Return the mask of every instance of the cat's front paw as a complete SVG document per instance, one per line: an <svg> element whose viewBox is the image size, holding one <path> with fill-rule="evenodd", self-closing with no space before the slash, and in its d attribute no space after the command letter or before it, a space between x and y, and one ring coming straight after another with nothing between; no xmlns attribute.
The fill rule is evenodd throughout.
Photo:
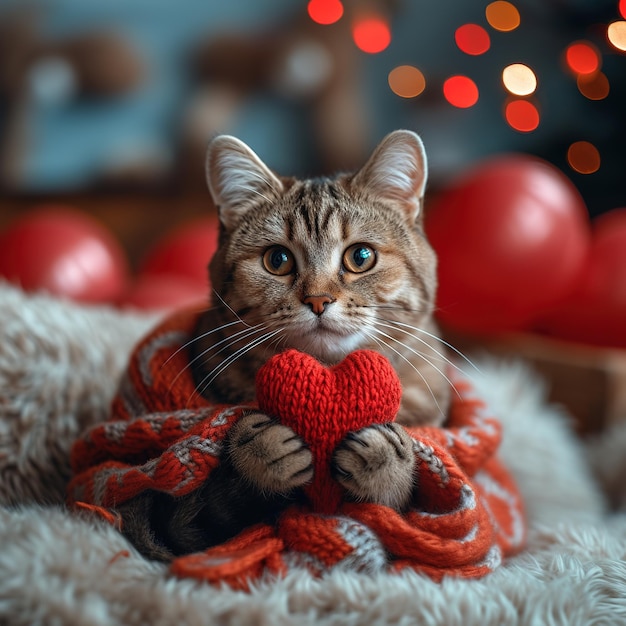
<svg viewBox="0 0 626 626"><path fill-rule="evenodd" d="M261 413L253 413L243 417L232 426L227 443L227 448L230 459L237 472L255 487L267 494L285 494L310 482L313 476L312 454L303 441L292 429Z"/></svg>
<svg viewBox="0 0 626 626"><path fill-rule="evenodd" d="M357 500L382 504L398 510L405 508L411 497L415 480L414 470L415 460L411 438L401 425L395 423L369 426L348 434L335 450L333 457L333 471L335 479Z"/></svg>

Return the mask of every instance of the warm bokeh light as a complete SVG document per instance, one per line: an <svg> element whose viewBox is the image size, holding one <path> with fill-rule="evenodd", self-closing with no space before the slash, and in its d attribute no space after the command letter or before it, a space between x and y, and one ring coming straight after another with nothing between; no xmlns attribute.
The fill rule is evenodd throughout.
<svg viewBox="0 0 626 626"><path fill-rule="evenodd" d="M522 132L533 132L539 125L540 119L540 115L536 106L528 100L521 100L515 99L507 102L504 113L507 123L515 130Z"/></svg>
<svg viewBox="0 0 626 626"><path fill-rule="evenodd" d="M339 0L310 0L307 6L308 13L312 20L323 25L328 25L337 22L343 15L344 10L342 2Z"/></svg>
<svg viewBox="0 0 626 626"><path fill-rule="evenodd" d="M617 21L610 24L607 29L607 37L609 42L617 49L621 51L626 51L626 21Z"/></svg>
<svg viewBox="0 0 626 626"><path fill-rule="evenodd" d="M393 69L388 76L388 82L391 89L396 95L405 98L412 98L418 96L424 91L426 84L425 78L422 72L416 67L409 65L402 65Z"/></svg>
<svg viewBox="0 0 626 626"><path fill-rule="evenodd" d="M469 23L459 27L455 32L455 41L460 50L469 55L480 55L486 52L490 47L490 37L486 30L482 27L476 24Z"/></svg>
<svg viewBox="0 0 626 626"><path fill-rule="evenodd" d="M587 75L579 75L577 78L577 85L580 92L586 97L591 100L602 100L608 96L610 89L609 81L606 75L602 72L596 72L595 74Z"/></svg>
<svg viewBox="0 0 626 626"><path fill-rule="evenodd" d="M567 65L571 71L577 74L592 74L600 69L600 54L594 45L586 41L581 41L570 44L567 48L565 54L565 58Z"/></svg>
<svg viewBox="0 0 626 626"><path fill-rule="evenodd" d="M457 75L449 78L444 82L443 89L444 96L449 103L458 108L468 108L476 104L479 98L479 92L477 87L473 80L465 76Z"/></svg>
<svg viewBox="0 0 626 626"><path fill-rule="evenodd" d="M577 172L583 174L590 174L596 172L600 168L601 160L599 152L595 146L589 142L585 141L579 141L570 145L567 154L567 159L571 168Z"/></svg>
<svg viewBox="0 0 626 626"><path fill-rule="evenodd" d="M512 3L502 0L498 0L487 5L485 13L487 21L494 30L506 32L516 29L520 23L520 15L518 10Z"/></svg>
<svg viewBox="0 0 626 626"><path fill-rule="evenodd" d="M620 0L619 3L619 11L621 15L625 20L626 18L626 0Z"/></svg>
<svg viewBox="0 0 626 626"><path fill-rule="evenodd" d="M378 16L368 16L355 21L352 28L353 39L358 48L365 52L373 54L378 53L386 49L389 45L391 41L391 34L389 26L386 20Z"/></svg>
<svg viewBox="0 0 626 626"><path fill-rule="evenodd" d="M510 93L519 96L527 96L533 94L537 87L537 79L535 74L531 68L521 63L516 63L505 67L502 73L502 80L505 87Z"/></svg>

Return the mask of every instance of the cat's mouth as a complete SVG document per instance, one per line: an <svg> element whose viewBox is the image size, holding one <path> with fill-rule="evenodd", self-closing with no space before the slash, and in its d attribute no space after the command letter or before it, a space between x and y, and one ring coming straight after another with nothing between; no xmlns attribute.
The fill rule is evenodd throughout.
<svg viewBox="0 0 626 626"><path fill-rule="evenodd" d="M360 331L320 320L315 327L307 330L300 329L295 331L290 339L291 347L310 354L322 362L335 363L342 359L351 352L359 348L365 341L365 335Z"/></svg>
<svg viewBox="0 0 626 626"><path fill-rule="evenodd" d="M320 337L334 337L337 339L346 338L354 335L357 330L352 326L342 321L336 319L332 319L326 316L320 316L309 325L303 328L301 326L300 331L307 336Z"/></svg>

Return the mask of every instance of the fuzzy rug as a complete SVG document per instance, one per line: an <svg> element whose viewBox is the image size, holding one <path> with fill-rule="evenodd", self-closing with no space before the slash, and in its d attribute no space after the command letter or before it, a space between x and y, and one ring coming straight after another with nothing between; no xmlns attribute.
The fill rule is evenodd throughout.
<svg viewBox="0 0 626 626"><path fill-rule="evenodd" d="M480 361L481 373L472 373L474 382L494 413L503 421L505 435L501 454L517 480L527 506L529 533L527 549L488 576L479 580L446 579L439 584L415 573L373 576L338 570L318 580L303 571L291 571L285 579L263 581L248 594L172 577L163 565L146 561L111 526L67 512L62 504L69 475L68 451L72 442L85 427L104 420L118 380L133 343L153 325L156 318L70 304L44 296L27 296L17 289L0 283L0 623L16 625L51 624L111 625L116 624L263 624L272 625L441 624L452 625L626 624L626 515L606 512L607 502L626 503L625 428L620 428L584 448L570 431L566 416L545 402L541 382L521 365Z"/></svg>

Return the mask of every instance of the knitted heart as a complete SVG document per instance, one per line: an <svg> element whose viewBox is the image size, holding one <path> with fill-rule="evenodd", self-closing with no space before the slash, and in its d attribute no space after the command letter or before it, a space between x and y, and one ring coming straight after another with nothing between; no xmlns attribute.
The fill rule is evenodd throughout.
<svg viewBox="0 0 626 626"><path fill-rule="evenodd" d="M402 391L398 377L388 360L376 352L363 350L352 353L334 367L326 367L309 355L292 349L271 358L257 373L257 399L261 410L267 414L276 417L284 424L290 427L307 443L313 454L314 480L305 489L315 511L326 513L334 513L341 502L343 490L340 485L332 479L330 465L333 451L348 433L368 425L393 421L399 409Z"/></svg>

